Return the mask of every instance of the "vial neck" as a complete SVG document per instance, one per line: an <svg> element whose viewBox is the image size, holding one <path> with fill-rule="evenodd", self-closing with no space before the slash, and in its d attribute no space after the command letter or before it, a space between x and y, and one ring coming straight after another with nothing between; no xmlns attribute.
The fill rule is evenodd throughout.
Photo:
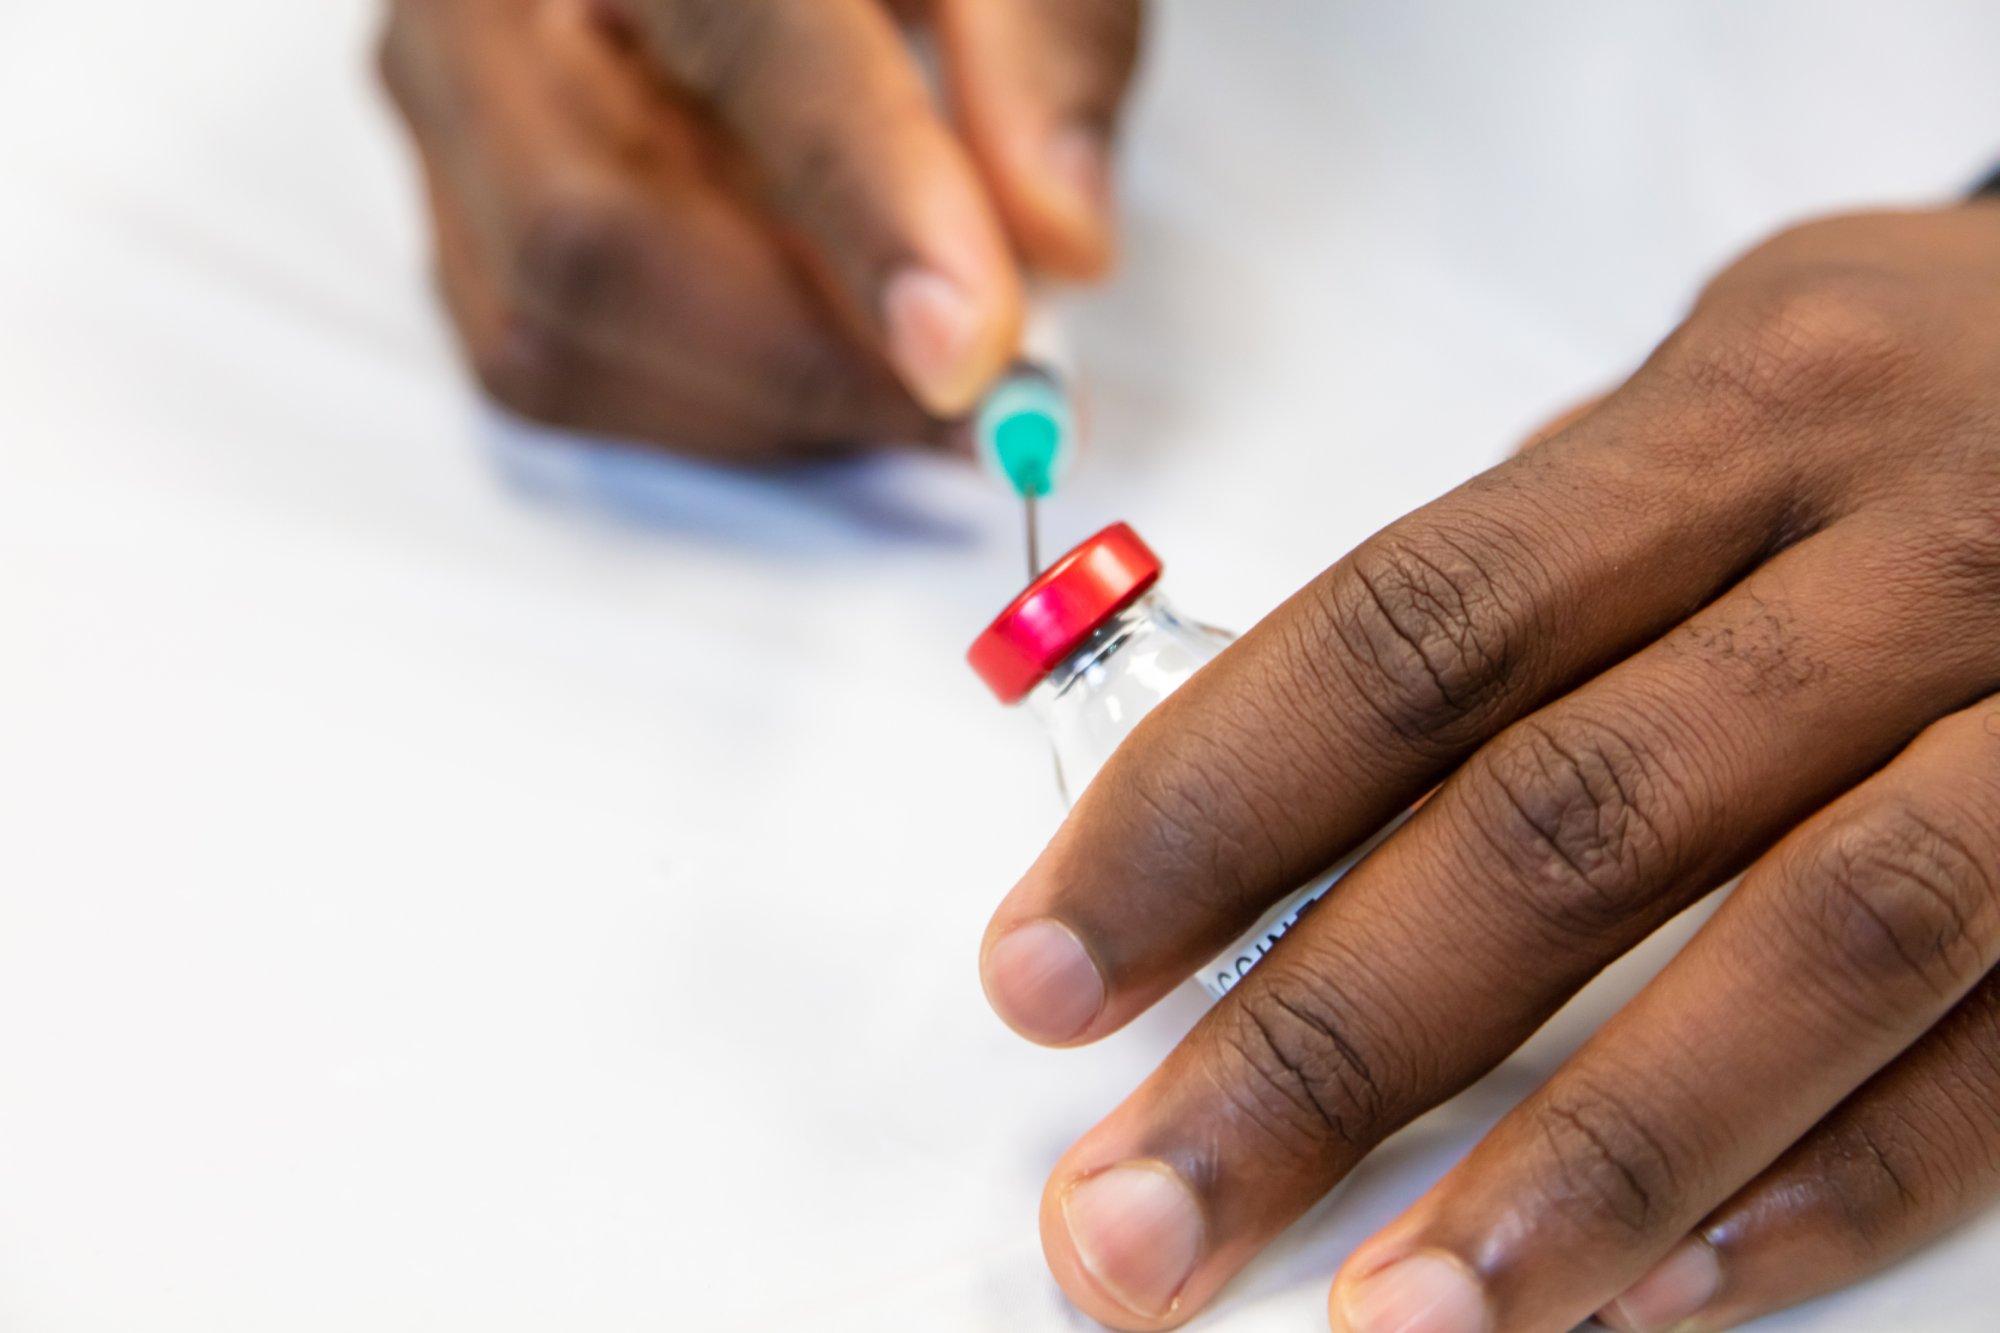
<svg viewBox="0 0 2000 1333"><path fill-rule="evenodd" d="M1062 696L1087 673L1107 662L1149 621L1165 611L1157 592L1149 591L1127 607L1110 617L1048 674L1031 692L1028 699L1031 709L1040 713Z"/></svg>

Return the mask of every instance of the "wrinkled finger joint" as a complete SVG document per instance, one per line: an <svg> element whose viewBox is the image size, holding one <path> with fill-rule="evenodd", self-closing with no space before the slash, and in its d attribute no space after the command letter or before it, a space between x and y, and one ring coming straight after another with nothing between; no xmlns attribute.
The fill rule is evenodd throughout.
<svg viewBox="0 0 2000 1333"><path fill-rule="evenodd" d="M1551 1201L1586 1234L1597 1234L1600 1220L1608 1218L1632 1236L1647 1235L1675 1209L1679 1191L1676 1168L1667 1145L1624 1100L1595 1088L1553 1090L1535 1107L1536 1128L1554 1167L1548 1178Z"/></svg>
<svg viewBox="0 0 2000 1333"><path fill-rule="evenodd" d="M1915 989L1924 1000L1954 999L1990 966L1992 918L1997 909L1995 872L1960 833L1907 800L1889 800L1845 817L1825 834L1797 889L1813 896L1825 951L1851 989L1850 1004L1861 1015L1877 1014L1879 1021L1901 1021L1897 1014L1884 1015L1881 995Z"/></svg>
<svg viewBox="0 0 2000 1333"><path fill-rule="evenodd" d="M1562 943L1593 942L1623 930L1654 907L1652 899L1671 872L1671 826L1681 821L1677 810L1687 802L1629 730L1572 717L1559 722L1530 720L1517 725L1475 760L1465 779L1480 810L1479 822L1502 864L1512 868L1523 890L1522 901Z"/></svg>
<svg viewBox="0 0 2000 1333"><path fill-rule="evenodd" d="M1893 1244L1901 1223L1922 1204L1918 1167L1897 1139L1868 1124L1865 1118L1857 1118L1835 1130L1818 1162L1821 1168L1814 1178L1838 1228L1850 1236L1855 1253L1865 1257Z"/></svg>
<svg viewBox="0 0 2000 1333"><path fill-rule="evenodd" d="M1346 1019L1331 1010L1327 997L1268 983L1238 993L1227 1044L1240 1060L1244 1096L1267 1113L1276 1110L1286 1122L1289 1136L1307 1157L1320 1157L1329 1147L1353 1150L1366 1147L1385 1113L1384 1087L1375 1068L1346 1029Z"/></svg>
<svg viewBox="0 0 2000 1333"><path fill-rule="evenodd" d="M1408 543L1378 540L1355 551L1347 567L1348 577L1327 581L1330 604L1321 609L1335 642L1367 668L1367 686L1402 735L1415 739L1442 738L1478 720L1504 693L1513 659L1510 631L1513 616L1484 563L1455 546L1423 551Z"/></svg>

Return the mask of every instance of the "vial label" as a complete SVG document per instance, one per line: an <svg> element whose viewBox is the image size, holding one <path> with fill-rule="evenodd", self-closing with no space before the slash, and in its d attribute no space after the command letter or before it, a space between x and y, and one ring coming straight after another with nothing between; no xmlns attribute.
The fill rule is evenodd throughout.
<svg viewBox="0 0 2000 1333"><path fill-rule="evenodd" d="M1200 971L1195 978L1212 999L1221 1000L1280 940L1316 907L1329 890L1345 875L1409 818L1414 806L1379 831L1359 849L1328 872L1276 905L1233 945Z"/></svg>

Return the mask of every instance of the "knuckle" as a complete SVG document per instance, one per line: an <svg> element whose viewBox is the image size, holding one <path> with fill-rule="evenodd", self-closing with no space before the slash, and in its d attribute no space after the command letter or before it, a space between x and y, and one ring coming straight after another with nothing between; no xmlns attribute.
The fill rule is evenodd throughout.
<svg viewBox="0 0 2000 1333"><path fill-rule="evenodd" d="M642 237L616 210L603 202L562 197L545 203L528 216L514 249L512 278L515 299L541 317L566 324L596 315L635 274Z"/></svg>
<svg viewBox="0 0 2000 1333"><path fill-rule="evenodd" d="M514 413L534 421L557 426L570 424L572 403L570 366L560 347L560 340L543 326L525 317L509 321L500 336L468 348L473 374L489 397Z"/></svg>
<svg viewBox="0 0 2000 1333"><path fill-rule="evenodd" d="M1881 993L1914 991L1923 1000L1952 999L1984 973L1987 961L1980 937L1992 931L1985 924L1997 907L1994 874L1961 834L1908 801L1886 800L1840 818L1823 836L1795 874L1795 890L1808 896L1821 942L1862 1014L1882 1014Z"/></svg>
<svg viewBox="0 0 2000 1333"><path fill-rule="evenodd" d="M815 0L672 0L647 8L657 48L671 78L711 106L716 116L742 139L758 161L761 198L780 217L802 224L879 215L881 149L910 125L928 123L936 113L929 93L917 79L863 77L877 59L866 25L850 7L824 5Z"/></svg>
<svg viewBox="0 0 2000 1333"><path fill-rule="evenodd" d="M1388 1110L1385 1077L1378 1060L1365 1051L1351 1005L1323 984L1308 984L1295 975L1268 975L1236 989L1227 1008L1217 1011L1225 1066L1214 1077L1238 1111L1258 1125L1288 1154L1301 1161L1322 1161L1332 1155L1362 1152L1380 1133Z"/></svg>
<svg viewBox="0 0 2000 1333"><path fill-rule="evenodd" d="M1681 1187L1672 1146L1635 1111L1627 1097L1573 1077L1551 1087L1530 1109L1531 1128L1548 1156L1550 1169L1537 1174L1549 1203L1584 1234L1600 1233L1607 1220L1632 1235L1644 1235L1678 1213Z"/></svg>
<svg viewBox="0 0 2000 1333"><path fill-rule="evenodd" d="M1834 1214L1856 1251L1866 1256L1888 1245L1905 1228L1910 1213L1921 1208L1924 1195L1930 1190L1929 1146L1921 1138L1902 1133L1887 1133L1864 1116L1854 1117L1834 1128L1823 1148L1825 1167L1819 1174Z"/></svg>
<svg viewBox="0 0 2000 1333"><path fill-rule="evenodd" d="M1464 543L1438 540L1422 544L1385 535L1360 546L1334 576L1312 585L1319 592L1308 612L1319 624L1313 638L1343 654L1358 674L1356 690L1400 739L1418 746L1450 750L1473 733L1502 697L1517 659L1516 610L1505 588L1506 565L1496 553Z"/></svg>
<svg viewBox="0 0 2000 1333"><path fill-rule="evenodd" d="M1572 713L1519 723L1473 759L1463 778L1478 821L1499 858L1518 882L1522 902L1561 942L1595 942L1610 934L1621 934L1651 907L1674 846L1673 831L1683 820L1686 796L1630 731Z"/></svg>
<svg viewBox="0 0 2000 1333"><path fill-rule="evenodd" d="M776 7L767 0L672 0L646 8L658 39L656 45L673 76L691 90L724 103L733 102L745 82L753 76L759 64L759 54L770 43Z"/></svg>
<svg viewBox="0 0 2000 1333"><path fill-rule="evenodd" d="M1766 424L1845 407L1894 383L1924 358L1900 292L1877 276L1807 270L1790 273L1694 317L1669 343L1669 362L1707 401L1723 403L1753 421Z"/></svg>

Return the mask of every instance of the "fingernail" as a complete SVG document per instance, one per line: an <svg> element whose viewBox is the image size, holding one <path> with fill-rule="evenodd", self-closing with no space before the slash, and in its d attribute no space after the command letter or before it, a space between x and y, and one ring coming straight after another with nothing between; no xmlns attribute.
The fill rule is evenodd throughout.
<svg viewBox="0 0 2000 1333"><path fill-rule="evenodd" d="M1597 1315L1599 1320L1622 1333L1654 1333L1671 1327L1694 1316L1714 1298L1721 1285L1720 1261L1713 1247L1699 1238L1686 1240Z"/></svg>
<svg viewBox="0 0 2000 1333"><path fill-rule="evenodd" d="M988 950L982 971L991 1005L1009 1025L1033 1041L1052 1044L1070 1040L1082 1032L1101 1010L1105 997L1105 985L1091 957L1076 936L1061 923L1048 917L1027 922L1002 935Z"/></svg>
<svg viewBox="0 0 2000 1333"><path fill-rule="evenodd" d="M1052 177L1060 187L1073 198L1076 207L1100 223L1108 222L1112 204L1112 195L1108 148L1103 134L1094 127L1071 125L1057 132L1049 142L1045 160Z"/></svg>
<svg viewBox="0 0 2000 1333"><path fill-rule="evenodd" d="M1197 1201L1179 1176L1163 1163L1146 1161L1121 1164L1074 1184L1063 1199L1063 1216L1079 1260L1106 1293L1134 1314L1154 1319L1170 1311L1200 1256L1204 1225Z"/></svg>
<svg viewBox="0 0 2000 1333"><path fill-rule="evenodd" d="M890 360L912 392L930 408L948 416L964 409L974 386L967 382L969 363L979 333L979 313L972 299L959 285L937 272L910 266L894 275L883 290L883 312Z"/></svg>
<svg viewBox="0 0 2000 1333"><path fill-rule="evenodd" d="M1335 1295L1335 1311L1342 1333L1485 1333L1490 1324L1483 1288L1471 1271L1454 1257L1437 1251L1420 1251L1341 1288Z"/></svg>

